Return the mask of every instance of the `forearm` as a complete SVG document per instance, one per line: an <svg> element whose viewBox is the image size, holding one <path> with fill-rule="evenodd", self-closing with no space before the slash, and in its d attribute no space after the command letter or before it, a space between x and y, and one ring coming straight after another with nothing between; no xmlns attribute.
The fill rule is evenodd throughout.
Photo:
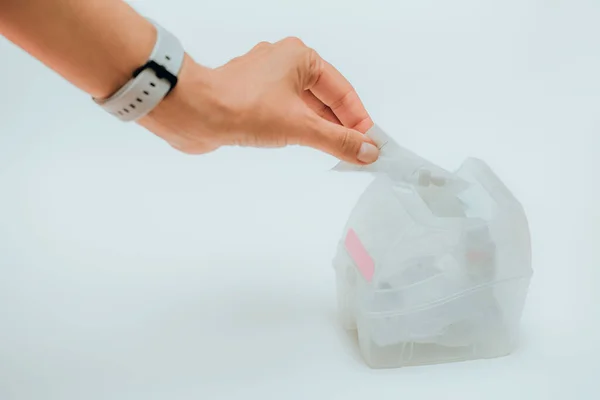
<svg viewBox="0 0 600 400"><path fill-rule="evenodd" d="M101 98L109 96L130 79L132 72L146 61L152 50L156 37L155 29L148 21L122 0L0 0L0 33L10 40L84 91L95 97Z"/></svg>

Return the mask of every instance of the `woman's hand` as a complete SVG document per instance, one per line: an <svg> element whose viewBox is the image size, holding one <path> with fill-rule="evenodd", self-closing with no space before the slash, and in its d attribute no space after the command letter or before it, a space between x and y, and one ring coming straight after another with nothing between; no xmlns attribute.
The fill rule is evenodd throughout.
<svg viewBox="0 0 600 400"><path fill-rule="evenodd" d="M226 145L277 147L293 144L310 146L327 152L343 160L360 164L374 162L378 156L378 151L363 134L372 126L372 122L353 88L343 76L298 39L289 38L274 44L260 43L247 54L216 69L204 68L186 56L177 86L154 110L138 122L185 153L204 153ZM134 69L145 63L156 39L154 26L122 0L87 0L79 3L69 0L0 0L0 33L96 99L110 96L129 80Z"/></svg>
<svg viewBox="0 0 600 400"><path fill-rule="evenodd" d="M262 147L282 147L288 145L305 145L324 151L342 160L360 164L373 163L380 152L363 134L374 124L352 86L341 74L298 39L288 38L274 44L261 42L248 53L216 69L202 67L186 56L178 84L171 94L148 115L140 120L140 124L164 139L173 147L185 153L194 154L210 152L222 146L232 145Z"/></svg>

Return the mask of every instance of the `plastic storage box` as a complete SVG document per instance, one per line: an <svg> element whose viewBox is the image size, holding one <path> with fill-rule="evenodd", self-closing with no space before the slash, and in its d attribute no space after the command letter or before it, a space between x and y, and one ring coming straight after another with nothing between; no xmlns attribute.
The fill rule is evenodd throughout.
<svg viewBox="0 0 600 400"><path fill-rule="evenodd" d="M377 125L367 133L381 149L380 159L374 164L362 168L341 162L335 169L341 171L367 171L375 174L376 178L360 198L347 223L334 260L340 316L345 329L357 329L360 349L366 363L375 369L496 357L509 354L515 347L519 323L532 273L528 224L522 207L486 164L479 160L467 159L454 175L397 146Z"/></svg>

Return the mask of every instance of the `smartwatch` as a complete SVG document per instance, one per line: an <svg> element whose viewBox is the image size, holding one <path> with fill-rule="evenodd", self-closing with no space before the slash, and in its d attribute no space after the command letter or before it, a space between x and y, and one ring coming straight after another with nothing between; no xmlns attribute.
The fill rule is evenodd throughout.
<svg viewBox="0 0 600 400"><path fill-rule="evenodd" d="M150 20L155 27L157 32L156 44L147 62L134 71L130 80L113 95L105 99L94 99L102 108L122 121L134 121L146 115L160 103L174 88L177 84L179 75L183 62L185 52L180 42L175 36L155 22Z"/></svg>

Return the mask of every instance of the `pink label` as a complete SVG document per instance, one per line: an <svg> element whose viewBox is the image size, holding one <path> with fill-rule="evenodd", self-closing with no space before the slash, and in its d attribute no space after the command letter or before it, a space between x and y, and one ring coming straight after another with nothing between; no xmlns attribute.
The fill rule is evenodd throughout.
<svg viewBox="0 0 600 400"><path fill-rule="evenodd" d="M360 272L367 282L371 282L374 272L374 261L368 253L354 230L350 228L345 239L345 247Z"/></svg>

